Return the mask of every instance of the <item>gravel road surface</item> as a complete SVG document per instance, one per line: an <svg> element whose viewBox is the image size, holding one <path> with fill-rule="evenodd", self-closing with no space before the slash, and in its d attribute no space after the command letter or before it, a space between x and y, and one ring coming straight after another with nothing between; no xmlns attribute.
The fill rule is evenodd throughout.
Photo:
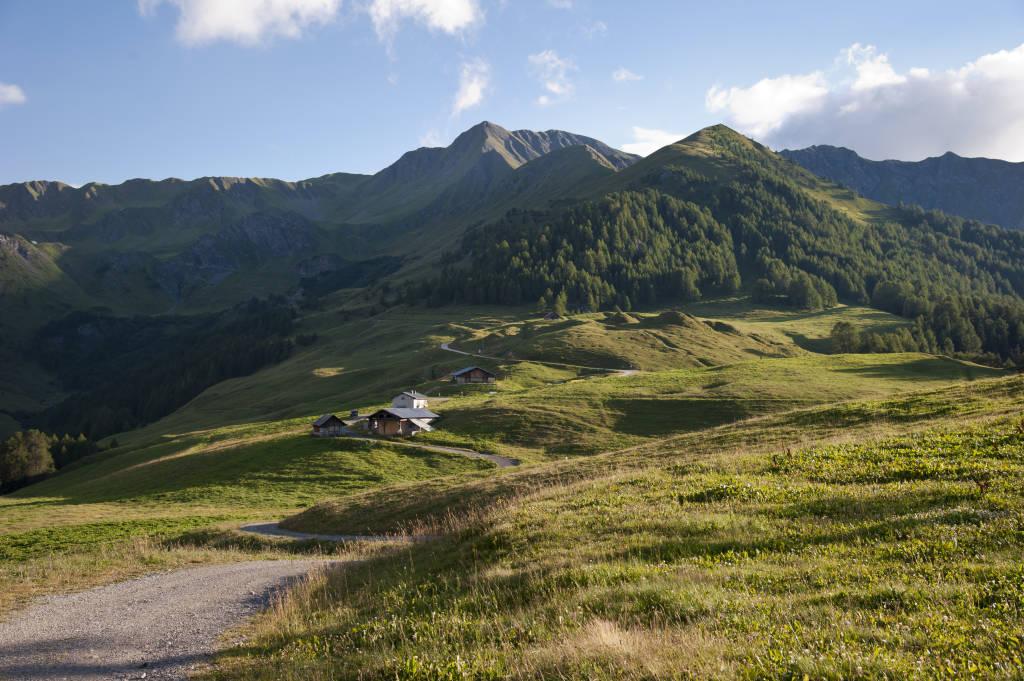
<svg viewBox="0 0 1024 681"><path fill-rule="evenodd" d="M161 573L73 594L48 597L0 622L0 678L21 681L107 681L112 679L185 680L189 671L200 667L217 648L218 637L265 607L275 592L329 562L312 560L277 560L213 565Z"/></svg>

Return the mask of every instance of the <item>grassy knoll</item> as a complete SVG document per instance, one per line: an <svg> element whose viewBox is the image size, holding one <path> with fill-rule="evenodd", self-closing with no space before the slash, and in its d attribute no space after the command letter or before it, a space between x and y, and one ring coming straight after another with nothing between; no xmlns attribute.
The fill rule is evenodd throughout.
<svg viewBox="0 0 1024 681"><path fill-rule="evenodd" d="M690 314L713 321L723 321L743 333L776 343L794 343L804 349L814 352L831 352L831 343L829 337L832 328L837 322L844 321L853 324L863 332L885 333L910 324L907 320L882 311L866 307L841 305L834 308L811 312L807 311L767 308L752 304L746 297L711 300L689 304L683 308Z"/></svg>
<svg viewBox="0 0 1024 681"><path fill-rule="evenodd" d="M790 358L751 360L718 367L649 372L628 376L599 376L519 390L511 389L479 390L448 401L438 410L446 416L441 429L424 437L428 440L455 442L493 449L509 446L543 451L545 455L589 454L621 448L678 433L697 431L760 415L816 404L877 397L951 383L1001 375L1001 371L949 359L914 353L880 355L805 355Z"/></svg>
<svg viewBox="0 0 1024 681"><path fill-rule="evenodd" d="M290 359L246 377L225 381L203 392L186 406L157 423L128 435L129 440L143 439L152 434L181 433L257 420L271 421L379 404L390 398L397 388L436 389L447 372L478 360L443 351L439 345L447 341L464 350L504 356L510 352L515 359L558 361L584 366L637 367L654 370L720 365L758 357L786 357L806 354L787 332L816 340L826 339L833 323L846 319L863 330L883 330L901 322L894 316L864 308L841 307L826 313L808 314L766 310L745 300L731 300L707 309L717 314L712 318L740 330L716 329L690 317L660 318L656 313L632 315L640 324L622 324L601 314L581 315L558 321L541 321L530 310L510 308L452 307L433 309L397 307L370 318L350 318L347 311L335 307L309 313L301 320L300 333L318 335L315 344L298 349ZM545 374L536 369L517 373L514 387L525 388L575 377L576 370L550 366Z"/></svg>
<svg viewBox="0 0 1024 681"><path fill-rule="evenodd" d="M804 409L672 438L626 452L521 469L449 490L465 514L448 519L445 539L335 573L296 592L286 603L257 621L254 642L224 654L210 679L758 678L1019 678L1024 621L1020 557L1024 517L1024 429L1019 410L1024 380L1016 377L915 393L889 399ZM374 508L394 518L393 500L417 495L407 488L400 494L386 489L349 499L367 516ZM340 507L332 518L337 530L350 518ZM305 519L330 524L330 514L323 509ZM438 488L420 499L438 506Z"/></svg>

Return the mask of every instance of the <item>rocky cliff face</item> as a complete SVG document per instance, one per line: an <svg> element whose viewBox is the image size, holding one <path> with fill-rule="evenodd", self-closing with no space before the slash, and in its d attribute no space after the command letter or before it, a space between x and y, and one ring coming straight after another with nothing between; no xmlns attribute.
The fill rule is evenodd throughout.
<svg viewBox="0 0 1024 681"><path fill-rule="evenodd" d="M950 153L916 162L867 160L847 148L820 145L798 150L782 150L781 154L815 174L848 187L871 199L894 205L901 203L915 204L1013 229L1024 229L1024 164L983 158L966 158Z"/></svg>

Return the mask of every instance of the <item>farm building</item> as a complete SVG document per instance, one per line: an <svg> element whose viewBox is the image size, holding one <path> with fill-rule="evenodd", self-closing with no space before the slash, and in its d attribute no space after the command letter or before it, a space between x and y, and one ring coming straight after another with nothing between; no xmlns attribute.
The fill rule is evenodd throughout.
<svg viewBox="0 0 1024 681"><path fill-rule="evenodd" d="M433 431L432 422L439 418L439 415L425 408L400 408L392 407L379 410L366 418L369 431L377 435L394 436L410 436L422 431L428 432Z"/></svg>
<svg viewBox="0 0 1024 681"><path fill-rule="evenodd" d="M451 382L459 384L488 383L495 383L497 376L493 373L477 366L470 366L451 373Z"/></svg>
<svg viewBox="0 0 1024 681"><path fill-rule="evenodd" d="M325 414L314 421L312 425L312 435L320 437L331 437L340 436L344 427L344 423L335 414Z"/></svg>
<svg viewBox="0 0 1024 681"><path fill-rule="evenodd" d="M402 393L393 398L391 403L392 407L399 408L426 409L428 406L428 400L427 396L414 390L410 390Z"/></svg>

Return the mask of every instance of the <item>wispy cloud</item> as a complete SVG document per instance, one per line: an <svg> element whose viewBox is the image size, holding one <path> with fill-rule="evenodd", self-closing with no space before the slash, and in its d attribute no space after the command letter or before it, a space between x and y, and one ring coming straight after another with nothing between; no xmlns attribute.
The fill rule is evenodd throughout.
<svg viewBox="0 0 1024 681"><path fill-rule="evenodd" d="M630 153L646 156L663 147L678 141L684 137L684 135L663 130L633 126L632 130L633 140L620 146L623 150Z"/></svg>
<svg viewBox="0 0 1024 681"><path fill-rule="evenodd" d="M579 29L586 38L591 39L606 35L608 31L608 25L603 21L598 20L583 24Z"/></svg>
<svg viewBox="0 0 1024 681"><path fill-rule="evenodd" d="M558 9L572 9L574 4L574 0L547 0L547 4L552 7Z"/></svg>
<svg viewBox="0 0 1024 681"><path fill-rule="evenodd" d="M432 147L437 147L444 146L444 142L439 131L436 129L430 129L420 137L419 141L421 146Z"/></svg>
<svg viewBox="0 0 1024 681"><path fill-rule="evenodd" d="M729 123L773 146L799 147L824 143L847 146L871 158L917 159L951 150L962 154L1024 160L1024 45L984 55L957 68L937 71L919 67L899 72L875 46L856 43L842 51L831 69L764 79L748 87L710 88L705 99L709 111L723 114Z"/></svg>
<svg viewBox="0 0 1024 681"><path fill-rule="evenodd" d="M28 100L22 88L17 85L4 83L0 82L0 109L7 106L23 104Z"/></svg>
<svg viewBox="0 0 1024 681"><path fill-rule="evenodd" d="M643 76L637 74L624 67L620 67L612 72L611 76L613 80L617 82L634 81L642 80Z"/></svg>
<svg viewBox="0 0 1024 681"><path fill-rule="evenodd" d="M391 41L402 21L409 20L422 24L429 29L451 34L458 34L483 20L483 13L477 0L372 0L369 5L369 14L379 37L383 40Z"/></svg>
<svg viewBox="0 0 1024 681"><path fill-rule="evenodd" d="M460 71L459 86L454 99L452 111L453 116L460 114L464 110L477 106L481 103L490 85L490 67L488 63L479 57L462 63Z"/></svg>
<svg viewBox="0 0 1024 681"><path fill-rule="evenodd" d="M531 69L540 82L545 92L537 98L537 103L543 106L549 105L555 101L570 98L574 91L574 86L570 79L569 74L577 69L572 60L559 56L557 52L549 49L535 54L529 55L528 59Z"/></svg>
<svg viewBox="0 0 1024 681"><path fill-rule="evenodd" d="M260 45L272 38L299 38L311 27L329 23L335 19L342 6L342 0L138 0L139 11L148 16L164 3L176 8L179 14L175 33L182 43L192 46L222 41L248 46ZM390 45L401 24L407 20L444 33L456 34L483 20L483 13L477 0L370 0L356 6L367 13L379 38Z"/></svg>
<svg viewBox="0 0 1024 681"><path fill-rule="evenodd" d="M175 33L179 40L188 45L198 45L220 41L227 41L249 46L257 45L272 37L299 38L308 27L329 23L333 20L341 5L341 0L138 0L139 11L145 15L151 14L159 5L167 3L180 11Z"/></svg>

